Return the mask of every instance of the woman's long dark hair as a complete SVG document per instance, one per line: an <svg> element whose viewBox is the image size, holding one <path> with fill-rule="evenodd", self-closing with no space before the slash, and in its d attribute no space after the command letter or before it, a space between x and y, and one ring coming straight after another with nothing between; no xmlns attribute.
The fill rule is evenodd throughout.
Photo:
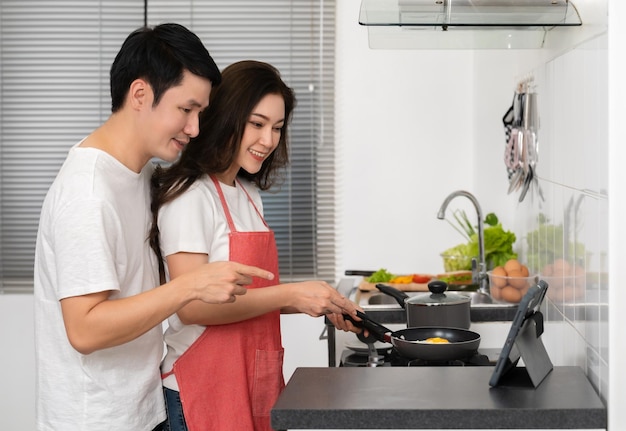
<svg viewBox="0 0 626 431"><path fill-rule="evenodd" d="M280 177L281 169L288 164L288 126L296 101L293 90L284 83L277 69L266 63L248 60L235 63L224 69L222 73L222 83L211 91L209 107L201 114L199 135L191 140L177 161L168 168L157 167L152 178L151 195L152 226L149 236L150 245L158 257L161 283L165 282L164 271L164 259L161 253L159 231L157 223L159 208L182 194L197 180L205 174L218 174L226 171L236 159L246 125L253 110L267 94L276 94L283 97L285 108L285 120L278 146L264 161L260 170L253 175L240 168L238 175L251 181L261 190L269 190Z"/></svg>

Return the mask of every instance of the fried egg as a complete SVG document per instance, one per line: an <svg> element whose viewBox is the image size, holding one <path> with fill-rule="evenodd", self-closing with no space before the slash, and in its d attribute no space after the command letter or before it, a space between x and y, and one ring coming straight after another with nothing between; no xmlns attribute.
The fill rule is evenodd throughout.
<svg viewBox="0 0 626 431"><path fill-rule="evenodd" d="M431 337L424 340L424 342L429 343L438 344L442 344L449 343L449 340L445 338L439 337Z"/></svg>

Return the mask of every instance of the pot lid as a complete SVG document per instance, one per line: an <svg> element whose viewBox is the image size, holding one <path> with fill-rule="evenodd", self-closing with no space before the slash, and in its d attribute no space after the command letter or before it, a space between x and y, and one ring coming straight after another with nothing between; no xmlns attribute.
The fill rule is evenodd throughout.
<svg viewBox="0 0 626 431"><path fill-rule="evenodd" d="M459 294L452 292L446 292L448 286L446 282L439 280L434 280L428 283L428 287L431 293L416 295L406 299L405 303L413 305L435 306L440 305L454 305L467 303L471 302L468 296Z"/></svg>

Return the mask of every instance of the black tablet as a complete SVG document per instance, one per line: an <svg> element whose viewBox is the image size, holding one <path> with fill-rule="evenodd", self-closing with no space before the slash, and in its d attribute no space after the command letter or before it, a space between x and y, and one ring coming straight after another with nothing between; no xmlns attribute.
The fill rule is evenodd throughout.
<svg viewBox="0 0 626 431"><path fill-rule="evenodd" d="M548 285L545 281L541 280L535 285L531 286L520 302L507 337L503 348L496 363L494 371L489 382L489 386L496 386L507 372L512 368L516 367L521 355L516 345L516 340L520 333L522 328L527 322L530 317L538 313L546 293Z"/></svg>

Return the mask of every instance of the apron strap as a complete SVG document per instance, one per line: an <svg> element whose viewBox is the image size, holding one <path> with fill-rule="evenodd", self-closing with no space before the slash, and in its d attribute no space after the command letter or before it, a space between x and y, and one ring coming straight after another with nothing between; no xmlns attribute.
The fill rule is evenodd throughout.
<svg viewBox="0 0 626 431"><path fill-rule="evenodd" d="M213 175L209 175L214 184L218 193L231 232L237 232L235 225L230 212L222 189L219 180ZM239 187L243 190L252 206L255 210L257 214L260 218L264 225L269 229L269 227L254 202L245 188L237 178L236 181L239 185Z"/></svg>
<svg viewBox="0 0 626 431"><path fill-rule="evenodd" d="M222 190L219 182L215 176L209 175L214 184L218 193L229 227L231 232L236 232L235 226L231 215L227 205L225 197Z"/></svg>
<svg viewBox="0 0 626 431"><path fill-rule="evenodd" d="M252 199L246 189L243 185L239 180L240 179L236 179L236 181L244 192L248 198L249 201L262 221L263 221L264 225L269 229L269 227L266 222L264 218L260 212Z"/></svg>

